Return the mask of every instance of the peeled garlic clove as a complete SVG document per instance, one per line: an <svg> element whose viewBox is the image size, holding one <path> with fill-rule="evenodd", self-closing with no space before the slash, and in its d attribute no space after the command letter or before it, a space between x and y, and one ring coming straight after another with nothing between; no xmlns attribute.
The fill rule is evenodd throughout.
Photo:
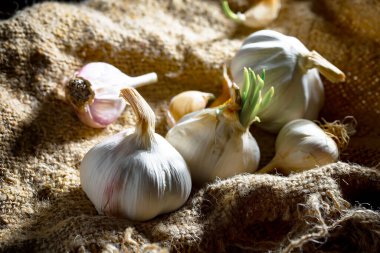
<svg viewBox="0 0 380 253"><path fill-rule="evenodd" d="M124 98L128 100L137 118L136 128L123 131L107 138L92 148L83 158L80 169L80 178L82 187L88 197L95 206L99 213L114 216L123 217L133 220L143 221L151 219L160 214L170 212L179 208L186 202L191 190L191 178L186 163L180 154L161 136L154 132L155 124L155 116L151 108L134 88L126 88L121 91Z"/></svg>
<svg viewBox="0 0 380 253"><path fill-rule="evenodd" d="M249 27L253 28L257 28L264 27L271 23L272 21L276 19L281 8L281 0L262 0L244 13L239 12L235 14L229 7L227 0L222 0L222 8L227 17L238 23L241 23Z"/></svg>
<svg viewBox="0 0 380 253"><path fill-rule="evenodd" d="M246 82L245 91L248 91L250 96L244 96L240 97L239 90L235 90L232 97L227 103L215 108L210 108L188 114L181 119L175 126L168 131L166 138L179 152L183 156L189 167L193 181L200 185L209 182L211 182L217 178L227 178L242 173L254 172L257 168L260 158L260 152L256 141L248 130L253 121L257 120L256 113L263 109L271 96L271 92L261 95L261 90L264 85L259 77L253 77L254 73L245 69ZM234 90L237 86L233 86Z"/></svg>
<svg viewBox="0 0 380 253"><path fill-rule="evenodd" d="M265 81L269 86L273 86L276 92L270 105L258 115L262 121L257 126L265 130L276 133L287 123L293 120L301 118L313 120L317 119L320 111L324 103L324 88L318 72L322 74L332 82L339 82L345 79L344 73L314 51L309 51L298 39L270 30L261 30L250 35L244 42L242 46L231 61L230 68L233 81L241 88L243 84L243 68L247 66L252 68L255 72L265 68L267 75Z"/></svg>
<svg viewBox="0 0 380 253"><path fill-rule="evenodd" d="M275 168L286 174L293 172L298 172L314 168L336 162L339 157L339 150L335 141L321 129L318 125L311 121L304 119L298 119L288 123L282 128L277 137L275 145L276 154L270 163L256 173L266 173L271 171Z"/></svg>
<svg viewBox="0 0 380 253"><path fill-rule="evenodd" d="M109 64L101 62L94 62L86 65L75 73L75 77L70 80L66 86L66 95L69 101L74 108L80 120L85 124L91 127L98 128L103 128L115 121L121 114L125 108L126 103L123 99L119 97L120 89L127 87L138 87L152 83L157 81L157 76L155 73L151 73L136 77L130 77L125 74L115 67Z"/></svg>
<svg viewBox="0 0 380 253"><path fill-rule="evenodd" d="M186 91L181 93L177 95L172 98L169 104L169 109L167 113L169 126L172 126L186 114L204 109L210 101L216 97L212 93L208 93L204 92L191 90L192 91Z"/></svg>

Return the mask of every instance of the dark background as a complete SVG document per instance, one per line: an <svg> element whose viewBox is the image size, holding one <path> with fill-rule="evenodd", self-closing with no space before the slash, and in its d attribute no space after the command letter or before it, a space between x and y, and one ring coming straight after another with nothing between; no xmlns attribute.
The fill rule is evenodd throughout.
<svg viewBox="0 0 380 253"><path fill-rule="evenodd" d="M31 6L36 3L44 2L49 1L53 2L52 0L1 0L0 3L0 20L1 20L7 19L13 16L16 12L25 8L26 7ZM82 2L84 0L54 0L54 2Z"/></svg>

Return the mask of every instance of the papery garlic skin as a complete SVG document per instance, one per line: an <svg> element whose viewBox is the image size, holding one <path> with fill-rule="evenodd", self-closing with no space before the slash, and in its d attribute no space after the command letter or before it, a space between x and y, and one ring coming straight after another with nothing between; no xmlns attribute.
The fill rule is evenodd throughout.
<svg viewBox="0 0 380 253"><path fill-rule="evenodd" d="M74 108L78 117L84 124L94 128L104 128L115 121L121 114L124 111L126 104L125 100L119 97L120 90L124 87L140 87L157 81L157 76L155 73L151 73L136 77L131 77L125 74L115 67L110 64L102 62L92 62L82 67L67 84L66 93L69 101L70 101ZM87 88L95 94L90 101L80 101L80 105L76 104L75 97L77 94L84 91L72 84L72 82L88 82L91 86Z"/></svg>
<svg viewBox="0 0 380 253"><path fill-rule="evenodd" d="M179 152L183 156L189 167L193 181L200 185L209 182L211 182L217 178L227 178L242 173L250 173L256 171L260 158L260 152L256 141L247 129L240 125L239 121L226 118L218 114L218 109L206 109L199 112L196 112L186 116L178 122L176 126L167 133L166 138Z"/></svg>
<svg viewBox="0 0 380 253"><path fill-rule="evenodd" d="M190 195L192 185L191 178L185 161L175 148L168 143L164 138L153 132L154 126L154 114L147 104L137 104L132 100L128 100L137 115L138 120L135 131L129 129L107 138L92 148L83 158L80 169L80 181L83 189L99 213L113 216L124 217L132 220L143 221L151 219L160 214L176 210L184 204ZM147 121L146 113L150 114Z"/></svg>
<svg viewBox="0 0 380 253"><path fill-rule="evenodd" d="M233 80L240 88L243 84L243 67L250 67L256 72L265 69L267 74L266 81L268 87L273 86L276 91L271 104L258 115L262 121L258 125L261 129L276 133L287 123L295 119L302 118L313 120L317 118L320 110L324 103L324 88L317 69L317 63L313 62L315 66L308 61L311 54L320 56L315 52L311 52L296 38L284 35L278 32L270 30L262 30L252 34L244 41L242 46L236 54L231 60L230 69ZM344 80L344 74L321 57L317 61L329 64L327 68L318 67L319 71L324 74L333 81L340 81ZM332 73L324 71L329 68Z"/></svg>
<svg viewBox="0 0 380 253"><path fill-rule="evenodd" d="M275 145L276 154L270 163L258 171L260 173L268 172L276 168L286 174L293 172L298 172L314 168L336 162L339 157L339 150L337 145L334 140L323 131L318 125L311 121L304 119L297 119L286 124L280 131L277 137Z"/></svg>

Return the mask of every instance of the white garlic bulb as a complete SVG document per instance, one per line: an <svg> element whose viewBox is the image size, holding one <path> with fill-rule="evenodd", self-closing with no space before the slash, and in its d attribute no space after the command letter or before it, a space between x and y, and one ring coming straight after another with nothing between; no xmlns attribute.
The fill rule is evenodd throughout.
<svg viewBox="0 0 380 253"><path fill-rule="evenodd" d="M258 114L261 120L259 127L271 132L276 133L287 123L295 119L302 118L313 120L317 118L320 110L324 103L324 88L321 80L318 71L332 82L339 82L345 79L343 72L338 69L321 56L316 51L310 51L296 38L284 35L278 32L270 30L261 30L250 35L244 42L242 46L231 61L230 68L233 81L242 88L243 82L243 67L250 67L255 71L259 71L265 69L268 76L265 81L269 87L272 86L277 90L272 102L265 110Z"/></svg>
<svg viewBox="0 0 380 253"><path fill-rule="evenodd" d="M235 14L229 7L227 0L222 0L222 8L227 17L238 23L241 23L249 27L254 28L258 28L263 27L269 24L276 19L281 8L281 0L260 0L257 4L253 6L244 13L239 12Z"/></svg>
<svg viewBox="0 0 380 253"><path fill-rule="evenodd" d="M144 221L153 218L157 215L175 210L182 206L189 196L191 189L191 178L186 163L180 154L161 136L154 133L155 119L154 112L134 88L128 88L121 91L122 95L131 105L137 117L137 122L135 131L129 129L107 138L92 148L84 157L80 169L80 177L82 188L95 206L99 213L108 215L124 217L134 220Z"/></svg>
<svg viewBox="0 0 380 253"><path fill-rule="evenodd" d="M167 134L166 138L179 152L183 156L189 167L194 184L202 184L213 181L217 178L227 178L242 173L254 172L257 168L260 157L260 152L256 141L249 131L249 127L253 121L258 120L256 113L267 106L273 94L273 88L262 97L261 93L264 83L260 76L256 77L254 73L245 69L246 84L241 96L236 85L236 96L227 103L216 108L211 108L189 114L182 118Z"/></svg>
<svg viewBox="0 0 380 253"><path fill-rule="evenodd" d="M75 73L74 78L70 79L66 86L66 97L75 110L78 117L83 123L91 127L98 128L104 128L116 120L125 109L126 103L119 95L121 89L127 87L140 87L157 81L157 77L156 73L151 73L136 77L131 77L125 74L115 67L110 64L102 62L94 62L84 65L80 70Z"/></svg>
<svg viewBox="0 0 380 253"><path fill-rule="evenodd" d="M275 145L275 156L268 165L267 165L256 173L266 173L271 171L275 168L286 174L293 172L297 172L306 170L336 162L339 156L339 150L335 141L316 124L310 120L302 119L298 119L290 122L281 129L277 137Z"/></svg>
<svg viewBox="0 0 380 253"><path fill-rule="evenodd" d="M178 120L187 114L204 109L208 105L209 101L215 99L215 96L211 93L204 92L192 90L183 92L177 95L172 98L169 104L169 109L167 112L167 121L170 127L174 126Z"/></svg>

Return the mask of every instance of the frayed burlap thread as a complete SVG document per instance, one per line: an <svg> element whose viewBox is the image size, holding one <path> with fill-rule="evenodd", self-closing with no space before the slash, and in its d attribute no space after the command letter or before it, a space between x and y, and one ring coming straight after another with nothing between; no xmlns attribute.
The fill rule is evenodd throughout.
<svg viewBox="0 0 380 253"><path fill-rule="evenodd" d="M91 0L76 4L45 2L19 12L13 17L0 23L0 252L380 252L380 220L378 195L380 191L380 157L379 102L380 86L378 29L380 4L369 0L351 1L284 1L279 17L269 28L298 37L309 48L317 51L344 71L348 80L342 84L332 84L323 79L326 91L326 103L320 115L328 121L340 120L351 114L358 122L357 133L351 137L349 146L341 156L341 162L286 177L278 175L240 175L224 180L218 180L193 191L185 205L176 211L142 223L99 215L82 190L79 179L79 165L85 153L102 139L134 124L134 117L129 107L118 121L103 130L89 128L80 123L72 109L65 100L63 85L65 80L86 63L96 61L109 62L133 77L153 71L158 74L158 83L138 89L156 112L157 132L164 135L167 130L165 113L169 99L179 92L191 89L217 93L221 91L223 63L229 60L242 42L253 30L234 24L223 16L218 1L137 0L119 1ZM259 143L263 165L272 158L275 137L252 127L251 131ZM249 1L237 0L230 7L244 11Z"/></svg>

